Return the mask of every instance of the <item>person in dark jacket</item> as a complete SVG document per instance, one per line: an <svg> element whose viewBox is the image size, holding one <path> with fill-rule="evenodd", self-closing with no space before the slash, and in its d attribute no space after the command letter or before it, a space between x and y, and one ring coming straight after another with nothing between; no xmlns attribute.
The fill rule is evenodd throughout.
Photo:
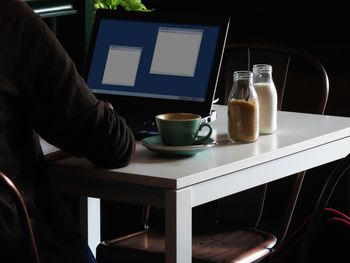
<svg viewBox="0 0 350 263"><path fill-rule="evenodd" d="M122 167L128 165L135 148L134 137L123 119L106 103L97 99L89 90L86 84L77 71L74 64L58 41L43 21L22 0L0 0L0 170L14 182L24 197L34 231L41 262L75 262L96 262L85 241L82 237L66 206L51 188L45 162L38 135L53 145L73 155L84 157L99 166L112 167ZM26 262L26 255L21 248L23 244L14 206L0 188L0 262Z"/></svg>

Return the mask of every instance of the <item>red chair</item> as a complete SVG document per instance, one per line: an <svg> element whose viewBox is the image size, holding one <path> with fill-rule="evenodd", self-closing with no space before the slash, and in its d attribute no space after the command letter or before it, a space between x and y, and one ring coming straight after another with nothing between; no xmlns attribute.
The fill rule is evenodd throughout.
<svg viewBox="0 0 350 263"><path fill-rule="evenodd" d="M349 259L347 248L350 242L350 217L332 208L326 208L336 186L342 177L347 174L350 167L350 154L336 164L336 166L328 177L321 192L313 212L296 231L295 231L283 242L276 247L273 252L263 259L262 263L284 263L327 262L347 262Z"/></svg>
<svg viewBox="0 0 350 263"><path fill-rule="evenodd" d="M20 193L16 187L8 177L0 171L0 181L1 189L4 189L5 193L7 193L10 198L14 204L17 210L18 215L22 233L23 233L23 240L25 240L30 257L26 258L26 262L40 263L37 248L34 237L30 221L24 201ZM9 258L6 262L12 262ZM18 253L23 253L23 251L18 251Z"/></svg>

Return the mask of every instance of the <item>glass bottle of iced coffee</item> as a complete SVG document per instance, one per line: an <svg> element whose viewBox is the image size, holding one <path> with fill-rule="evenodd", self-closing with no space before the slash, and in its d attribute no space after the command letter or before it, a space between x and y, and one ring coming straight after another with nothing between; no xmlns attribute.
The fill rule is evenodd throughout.
<svg viewBox="0 0 350 263"><path fill-rule="evenodd" d="M233 75L233 84L232 89L229 95L227 104L228 106L228 136L231 141L242 142L253 142L257 140L259 135L259 103L257 95L253 85L253 76L252 72L248 71L235 71Z"/></svg>

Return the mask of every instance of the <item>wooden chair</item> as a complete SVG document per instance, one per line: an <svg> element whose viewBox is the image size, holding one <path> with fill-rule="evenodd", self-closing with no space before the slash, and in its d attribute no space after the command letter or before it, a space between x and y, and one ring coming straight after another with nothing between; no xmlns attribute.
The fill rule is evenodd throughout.
<svg viewBox="0 0 350 263"><path fill-rule="evenodd" d="M40 262L36 245L30 221L24 201L20 193L16 187L8 177L0 171L0 181L1 189L4 189L9 196L13 202L17 210L18 215L20 224L24 239L27 243L27 247L31 257L26 259L26 262L38 263ZM23 251L18 251L18 253L23 253ZM7 261L10 262L12 261Z"/></svg>
<svg viewBox="0 0 350 263"><path fill-rule="evenodd" d="M252 228L240 228L213 226L207 228L203 228L199 231L194 230L192 241L192 262L199 263L222 262L253 262L260 259L269 254L271 249L275 244L277 240L272 234ZM163 229L151 228L123 237L111 240L101 242L98 246L97 251L97 262L101 263L124 262L122 263L141 262L149 262L156 263L165 262L165 241Z"/></svg>
<svg viewBox="0 0 350 263"><path fill-rule="evenodd" d="M217 96L222 104L226 103L232 84L234 71L250 67L254 64L271 64L273 68L273 77L278 95L278 110L323 114L325 110L329 93L329 82L327 73L320 60L309 53L294 49L271 44L249 43L231 43L226 46L225 51L222 73L217 92ZM225 198L218 201L218 219L228 221L237 225L247 224L272 233L277 237L279 243L286 237L293 214L294 209L305 175L305 171L289 177ZM238 209L246 213L238 217L233 213ZM244 207L240 204L244 199ZM248 62L248 55L251 60Z"/></svg>
<svg viewBox="0 0 350 263"><path fill-rule="evenodd" d="M261 260L267 254L276 243L283 240L288 230L289 225L304 176L304 172L289 178L251 189L193 209L194 220L192 253L194 262L252 262ZM232 86L232 77L235 70L246 69L256 63L271 64L273 68L273 75L278 94L278 109L323 114L327 102L329 85L327 73L319 60L312 55L286 48L269 45L252 43L228 44L225 49L221 78L218 84L217 95L220 104L226 104L227 98ZM152 227L128 236L101 242L97 249L97 259L99 263L148 261L153 262L164 262L164 236L161 230ZM302 61L303 68L293 68L294 59ZM301 80L308 83L300 86L295 83ZM251 60L247 63L248 51ZM311 91L311 87L316 90Z"/></svg>

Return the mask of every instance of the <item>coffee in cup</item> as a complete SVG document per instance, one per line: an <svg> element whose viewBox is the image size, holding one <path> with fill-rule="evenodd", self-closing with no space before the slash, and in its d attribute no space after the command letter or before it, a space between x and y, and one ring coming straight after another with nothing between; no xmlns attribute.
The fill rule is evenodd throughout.
<svg viewBox="0 0 350 263"><path fill-rule="evenodd" d="M155 117L158 130L162 141L165 146L185 146L202 143L206 141L210 137L212 133L212 127L207 123L202 122L201 116L197 114L187 113L166 113L164 114L160 114ZM203 127L207 127L208 131L205 136L199 136L199 131L201 131Z"/></svg>

